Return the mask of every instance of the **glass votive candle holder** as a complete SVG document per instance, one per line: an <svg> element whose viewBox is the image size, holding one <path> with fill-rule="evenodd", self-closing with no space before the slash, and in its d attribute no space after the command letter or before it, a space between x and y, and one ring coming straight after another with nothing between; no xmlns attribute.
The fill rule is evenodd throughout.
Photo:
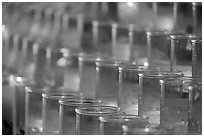
<svg viewBox="0 0 204 137"><path fill-rule="evenodd" d="M185 90L189 93L189 105L188 122L188 134L201 135L202 133L202 80L200 78L196 77L185 77L183 81L183 85Z"/></svg>
<svg viewBox="0 0 204 137"><path fill-rule="evenodd" d="M151 124L160 124L160 117L161 95L161 89L160 80L168 77L177 78L183 77L183 74L180 72L161 71L160 71L144 71L139 73L139 99L138 112L139 116L146 116L148 117Z"/></svg>
<svg viewBox="0 0 204 137"><path fill-rule="evenodd" d="M65 53L67 53L67 55L65 55L66 59L65 77L64 82L64 87L69 90L72 91L79 91L79 81L80 83L79 67L78 58L80 54L79 52L70 51L66 49ZM64 48L63 50L65 50Z"/></svg>
<svg viewBox="0 0 204 137"><path fill-rule="evenodd" d="M33 81L29 81L29 80L23 77L17 76L15 76L15 89L13 101L14 101L13 110L13 124L14 134L16 135L21 134L19 135L24 135L25 133L25 121L26 113L25 115L26 101L26 94L25 89L26 85L30 83L30 84L34 82Z"/></svg>
<svg viewBox="0 0 204 137"><path fill-rule="evenodd" d="M83 91L83 95L86 97L95 98L96 94L96 62L102 60L103 58L101 54L87 54L83 53L79 56L78 60L79 64L80 81L80 88L79 88L82 93Z"/></svg>
<svg viewBox="0 0 204 137"><path fill-rule="evenodd" d="M59 100L60 106L60 118L59 116L60 120L59 119L60 126L59 124L60 130L60 134L63 135L76 135L76 114L75 110L77 107L92 106L97 106L101 104L102 102L101 100L86 98L76 98L72 99L68 98L64 98Z"/></svg>
<svg viewBox="0 0 204 137"><path fill-rule="evenodd" d="M122 113L120 108L112 106L91 106L89 107L80 107L75 109L76 113L76 126L77 134L80 135L100 135L100 122L99 117L113 115L118 115Z"/></svg>
<svg viewBox="0 0 204 137"><path fill-rule="evenodd" d="M109 57L112 53L111 36L111 23L98 21L94 20L92 24L92 36L93 50L97 50L95 51L98 52L104 55L109 55ZM87 46L86 44L86 49L88 49Z"/></svg>
<svg viewBox="0 0 204 137"><path fill-rule="evenodd" d="M24 59L25 59L24 62L24 67L22 68L23 70L21 71L23 76L29 79L33 79L34 80L36 76L37 61L38 57L39 48L39 44L29 39L27 39L24 43L24 51L25 49L24 54L25 52Z"/></svg>
<svg viewBox="0 0 204 137"><path fill-rule="evenodd" d="M143 28L137 28L135 27L132 31L132 33L130 29L129 31L129 36L131 47L131 54L130 59L131 57L131 61L135 61L138 65L147 65L148 61L147 50L147 39L146 32L147 30Z"/></svg>
<svg viewBox="0 0 204 137"><path fill-rule="evenodd" d="M170 37L170 32L166 31L158 30L148 30L146 34L147 34L147 45L148 63L149 65L158 66L163 69L169 71L170 69L170 44L171 46L169 35Z"/></svg>
<svg viewBox="0 0 204 137"><path fill-rule="evenodd" d="M138 111L139 89L139 75L138 75L140 71L154 71L159 70L159 67L153 66L144 66L134 65L130 65L128 66L120 66L119 69L119 85L118 102L118 107L119 107L127 114L131 114L138 115Z"/></svg>
<svg viewBox="0 0 204 137"><path fill-rule="evenodd" d="M193 39L191 40L192 48L192 77L201 77L202 75L202 40L201 38L199 39Z"/></svg>
<svg viewBox="0 0 204 137"><path fill-rule="evenodd" d="M187 76L192 76L192 50L190 40L196 37L195 35L190 35L183 33L175 33L170 35L171 43L171 53L170 70L173 71L181 71Z"/></svg>
<svg viewBox="0 0 204 137"><path fill-rule="evenodd" d="M25 121L25 134L28 135L42 135L43 133L43 127L42 122L43 124L42 113L42 94L46 92L47 92L47 87L39 84L32 84L30 83L25 86Z"/></svg>
<svg viewBox="0 0 204 137"><path fill-rule="evenodd" d="M130 54L131 48L129 40L128 29L126 26L127 25L123 26L121 24L119 25L115 23L114 23L110 26L112 26L112 56L117 59L120 60L126 60L126 61L130 60Z"/></svg>
<svg viewBox="0 0 204 137"><path fill-rule="evenodd" d="M59 88L59 89L54 90L52 89L54 91L49 91L49 93L46 93L42 94L43 100L42 108L43 122L43 134L48 135L55 135L59 134L59 100L66 97L67 98L80 98L82 97L82 93L78 92L66 92Z"/></svg>
<svg viewBox="0 0 204 137"><path fill-rule="evenodd" d="M150 125L149 121L148 120L146 117L140 117L136 115L124 115L123 114L116 116L112 116L100 117L100 129L101 135L126 135L126 131L129 127L142 128L149 127Z"/></svg>
<svg viewBox="0 0 204 137"><path fill-rule="evenodd" d="M184 89L182 85L183 77L168 77L161 80L160 79L161 87L161 98L160 103L161 101L160 112L160 125L170 127L176 123L177 123L178 126L179 122L180 124L181 125L176 127L179 128L180 133L178 131L177 134L186 134L187 134L188 116L188 103L189 93L185 90Z"/></svg>
<svg viewBox="0 0 204 137"><path fill-rule="evenodd" d="M124 61L119 61L108 59L110 60L103 60L96 62L96 70L97 74L96 85L96 95L95 97L101 100L102 100L104 105L115 106L117 106L118 99L119 81L119 71L118 67L130 64L132 63Z"/></svg>

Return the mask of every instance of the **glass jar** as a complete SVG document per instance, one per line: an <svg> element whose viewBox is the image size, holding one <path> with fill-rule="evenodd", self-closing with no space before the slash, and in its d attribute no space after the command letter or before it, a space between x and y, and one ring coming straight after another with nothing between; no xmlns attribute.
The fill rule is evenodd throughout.
<svg viewBox="0 0 204 137"><path fill-rule="evenodd" d="M119 66L119 85L118 102L118 106L127 114L132 114L136 115L138 114L138 110L139 90L139 72L144 71L154 71L159 70L159 67L149 66L144 66L133 65L129 66Z"/></svg>
<svg viewBox="0 0 204 137"><path fill-rule="evenodd" d="M158 66L163 69L167 71L171 70L170 69L170 44L171 46L169 35L170 37L170 32L166 31L158 30L148 30L146 34L147 34L147 47L148 65Z"/></svg>
<svg viewBox="0 0 204 137"><path fill-rule="evenodd" d="M56 89L48 89L48 92L50 93L44 93L42 94L43 102L42 107L43 125L43 134L48 135L55 135L59 134L59 109L60 103L59 105L59 100L66 97L67 98L82 98L82 93L78 92L68 92L64 89L62 88L58 88ZM52 91L49 91L50 90Z"/></svg>
<svg viewBox="0 0 204 137"><path fill-rule="evenodd" d="M75 109L76 113L76 126L77 134L80 135L100 135L100 122L99 117L104 116L113 115L117 115L121 113L121 109L117 107L109 106L91 106L89 107L80 107Z"/></svg>
<svg viewBox="0 0 204 137"><path fill-rule="evenodd" d="M151 124L160 124L161 120L161 89L160 80L170 77L171 78L182 78L183 76L184 75L180 72L161 71L144 71L139 73L139 99L138 112L139 116L146 116L148 117Z"/></svg>
<svg viewBox="0 0 204 137"><path fill-rule="evenodd" d="M200 38L201 39L197 38L199 39L193 39L191 40L192 48L192 76L195 77L202 77L202 39Z"/></svg>
<svg viewBox="0 0 204 137"><path fill-rule="evenodd" d="M72 99L68 98L62 98L64 99L60 99L59 104L60 102L59 117L60 134L63 135L76 135L76 114L75 110L77 107L88 106L98 106L103 102L100 100L88 98L76 98Z"/></svg>

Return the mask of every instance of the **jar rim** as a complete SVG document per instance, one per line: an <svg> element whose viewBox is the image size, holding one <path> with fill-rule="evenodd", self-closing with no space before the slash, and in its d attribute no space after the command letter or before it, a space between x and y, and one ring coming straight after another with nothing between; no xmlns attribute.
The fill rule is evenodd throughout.
<svg viewBox="0 0 204 137"><path fill-rule="evenodd" d="M59 100L59 102L61 105L68 106L74 106L89 105L99 105L103 102L101 100L92 98L65 98L67 97L64 98Z"/></svg>
<svg viewBox="0 0 204 137"><path fill-rule="evenodd" d="M99 53L93 54L89 54L82 52L81 52L78 57L78 60L82 62L95 62L104 60L109 59L110 61L110 57L109 56L105 56Z"/></svg>
<svg viewBox="0 0 204 137"><path fill-rule="evenodd" d="M179 40L180 39L185 39L189 40L190 38L190 40L195 38L200 37L194 34L181 33L183 32L180 33L172 33L170 36L171 39Z"/></svg>
<svg viewBox="0 0 204 137"><path fill-rule="evenodd" d="M99 116L109 115L113 115L118 114L122 112L121 108L112 106L107 106L101 105L99 106L93 106L83 107L79 107L75 109L76 113L84 115L98 116L101 117Z"/></svg>
<svg viewBox="0 0 204 137"><path fill-rule="evenodd" d="M53 92L49 93L51 92L44 93L43 92L42 97L46 99L59 100L63 98L75 98L82 97L83 94L80 92L73 92L75 91L71 92L71 91L66 92L62 91L64 92L59 92L51 93Z"/></svg>
<svg viewBox="0 0 204 137"><path fill-rule="evenodd" d="M147 30L146 34L152 36L168 36L172 34L170 31L166 30Z"/></svg>
<svg viewBox="0 0 204 137"><path fill-rule="evenodd" d="M182 77L184 78L182 79L184 84L195 84L202 85L202 79L200 77L196 77L184 76L186 77Z"/></svg>
<svg viewBox="0 0 204 137"><path fill-rule="evenodd" d="M137 65L132 64L132 65L125 66L121 66L119 69L122 71L159 71L160 69L160 67L156 66L151 66Z"/></svg>
<svg viewBox="0 0 204 137"><path fill-rule="evenodd" d="M196 39L191 39L191 41L193 44L202 43L202 39L198 38L199 39L194 38Z"/></svg>
<svg viewBox="0 0 204 137"><path fill-rule="evenodd" d="M182 77L185 75L183 73L179 71L174 71L176 72L172 71L142 71L140 72L139 73L139 77L155 78L167 78L174 77L172 78L178 77Z"/></svg>
<svg viewBox="0 0 204 137"><path fill-rule="evenodd" d="M96 66L99 67L103 66L110 67L119 67L123 66L130 65L134 64L135 62L126 61L118 60L102 60L97 62L96 61Z"/></svg>

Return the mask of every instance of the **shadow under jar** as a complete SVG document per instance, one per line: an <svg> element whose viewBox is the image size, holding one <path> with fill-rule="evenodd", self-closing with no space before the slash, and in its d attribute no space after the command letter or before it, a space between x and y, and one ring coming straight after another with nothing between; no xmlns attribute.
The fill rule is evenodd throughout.
<svg viewBox="0 0 204 137"><path fill-rule="evenodd" d="M161 118L161 109L160 111L161 103L161 89L160 80L170 77L171 78L178 78L183 77L183 73L179 72L161 71L144 71L139 73L139 99L138 112L139 116L146 116L148 117L151 124L156 124L156 125L160 124Z"/></svg>
<svg viewBox="0 0 204 137"><path fill-rule="evenodd" d="M145 128L150 126L150 124L147 118L145 117L140 117L136 115L124 115L123 114L116 116L112 116L100 117L100 129L101 135L124 135L128 134L126 133L128 129L133 127L136 128Z"/></svg>
<svg viewBox="0 0 204 137"><path fill-rule="evenodd" d="M99 106L102 102L101 100L86 98L76 98L74 99L64 98L59 101L60 105L60 121L59 119L60 125L60 134L63 135L76 135L76 114L75 110L77 107L92 106Z"/></svg>
<svg viewBox="0 0 204 137"><path fill-rule="evenodd" d="M160 70L159 67L149 66L148 66L131 65L127 66L120 66L119 69L119 84L118 101L118 106L127 114L131 114L138 115L138 111L139 89L139 72L144 71L153 71Z"/></svg>
<svg viewBox="0 0 204 137"><path fill-rule="evenodd" d="M58 88L56 89L49 89L51 90L50 92L48 88L48 92L50 93L46 93L42 94L43 100L43 105L42 109L43 117L43 134L46 135L58 135L59 133L59 109L60 103L59 105L59 100L66 97L67 98L82 98L82 93L78 92L68 92L62 88Z"/></svg>
<svg viewBox="0 0 204 137"><path fill-rule="evenodd" d="M120 108L111 106L93 106L89 107L80 107L75 109L76 113L76 126L77 134L80 135L100 135L100 122L99 117L113 115L120 115L118 114L122 113Z"/></svg>

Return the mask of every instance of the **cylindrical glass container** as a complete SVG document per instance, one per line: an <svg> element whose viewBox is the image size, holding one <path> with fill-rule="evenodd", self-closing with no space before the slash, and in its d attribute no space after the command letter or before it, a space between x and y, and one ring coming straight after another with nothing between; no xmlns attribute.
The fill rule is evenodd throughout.
<svg viewBox="0 0 204 137"><path fill-rule="evenodd" d="M158 66L163 69L169 71L170 69L170 44L171 46L169 35L170 37L170 32L166 31L156 30L150 30L146 32L147 36L147 47L148 61L148 65Z"/></svg>
<svg viewBox="0 0 204 137"><path fill-rule="evenodd" d="M79 84L80 80L79 69L78 58L80 54L80 53L67 50L68 49L62 49L65 50L64 53L64 54L68 53L66 54L68 55L64 55L66 59L65 78L64 81L64 87L70 91L79 91Z"/></svg>
<svg viewBox="0 0 204 137"><path fill-rule="evenodd" d="M96 62L96 70L97 74L96 85L96 95L95 97L102 100L104 105L117 106L118 99L119 81L119 71L118 67L120 66L124 66L132 63L124 61L123 62L109 59L110 60L103 60Z"/></svg>
<svg viewBox="0 0 204 137"><path fill-rule="evenodd" d="M51 93L44 93L42 94L43 100L42 108L43 122L43 134L48 135L54 135L59 134L59 100L66 97L67 98L80 98L82 97L82 93L78 92L67 92L63 89L59 89L60 88L56 89L51 89L51 91L47 91Z"/></svg>
<svg viewBox="0 0 204 137"><path fill-rule="evenodd" d="M64 98L59 101L60 105L60 117L59 121L60 125L59 124L60 130L60 134L63 135L76 135L76 114L75 110L77 107L88 106L97 106L101 104L102 102L100 100L85 98L78 98L72 99L68 98Z"/></svg>
<svg viewBox="0 0 204 137"><path fill-rule="evenodd" d="M176 123L181 123L179 124L183 126L177 126L178 129L179 127L179 133L177 134L187 134L188 113L188 104L189 92L184 89L182 84L183 78L181 77L169 77L161 80L160 81L161 85L161 89L160 112L160 125L167 126L169 127L175 124Z"/></svg>
<svg viewBox="0 0 204 137"><path fill-rule="evenodd" d="M192 77L202 77L202 39L193 39L191 40L192 48Z"/></svg>
<svg viewBox="0 0 204 137"><path fill-rule="evenodd" d="M22 71L22 75L27 78L29 79L33 79L33 80L35 79L36 69L37 60L39 48L39 44L30 40L27 39L24 44L25 55L23 56L25 57L23 70Z"/></svg>
<svg viewBox="0 0 204 137"><path fill-rule="evenodd" d="M139 82L139 75L138 75L140 71L155 71L160 69L158 67L150 66L140 66L132 65L130 66L120 66L119 69L119 84L118 101L118 106L127 114L132 114L137 115L138 113L138 106Z"/></svg>
<svg viewBox="0 0 204 137"><path fill-rule="evenodd" d="M13 101L14 102L13 109L13 124L14 134L17 135L17 134L24 135L25 133L25 106L26 104L25 99L26 95L25 88L26 84L28 84L28 80L26 78L18 76L15 76L15 89Z"/></svg>
<svg viewBox="0 0 204 137"><path fill-rule="evenodd" d="M105 55L111 56L112 54L111 33L111 24L106 22L93 21L92 26L92 36L93 49L102 54Z"/></svg>
<svg viewBox="0 0 204 137"><path fill-rule="evenodd" d="M96 62L104 59L103 58L101 55L102 54L84 54L82 53L79 57L79 65L80 81L80 91L84 93L82 94L86 97L95 98L96 94L96 75L97 77L96 70Z"/></svg>
<svg viewBox="0 0 204 137"><path fill-rule="evenodd" d="M100 135L100 122L99 117L113 115L117 115L121 113L121 109L117 107L109 106L93 106L89 107L80 107L75 109L76 113L76 126L77 134L82 135Z"/></svg>
<svg viewBox="0 0 204 137"><path fill-rule="evenodd" d="M47 89L46 87L42 85L32 84L27 84L25 88L25 134L28 135L41 135L43 134L42 116L42 93L45 93Z"/></svg>
<svg viewBox="0 0 204 137"><path fill-rule="evenodd" d="M128 35L128 28L126 28L120 25L120 27L118 24L114 23L110 26L112 26L112 56L117 59L120 60L126 60L126 61L130 60L130 45Z"/></svg>
<svg viewBox="0 0 204 137"><path fill-rule="evenodd" d="M192 76L192 50L190 40L196 37L195 35L190 35L183 33L175 33L170 35L171 41L171 55L170 70L173 71L181 71L187 76Z"/></svg>
<svg viewBox="0 0 204 137"><path fill-rule="evenodd" d="M126 130L130 128L128 127L143 128L148 127L151 125L146 117L140 117L136 115L125 115L121 114L123 115L114 116L100 117L100 129L101 135L126 135Z"/></svg>
<svg viewBox="0 0 204 137"><path fill-rule="evenodd" d="M138 112L139 116L146 116L148 117L151 124L160 124L160 120L161 116L160 112L162 111L160 109L161 105L161 91L160 80L164 78L170 77L171 78L177 78L183 77L183 74L180 72L161 71L160 71L144 71L139 73L139 99Z"/></svg>
<svg viewBox="0 0 204 137"><path fill-rule="evenodd" d="M146 65L146 66L150 64L148 64L147 47L147 39L146 32L147 30L143 28L142 29L134 28L132 31L130 28L129 32L129 36L131 47L131 55L130 59L135 62L139 65Z"/></svg>
<svg viewBox="0 0 204 137"><path fill-rule="evenodd" d="M188 122L188 134L191 134L198 135L202 134L202 81L197 77L185 77L183 81L183 85L185 90L189 93L189 105Z"/></svg>

